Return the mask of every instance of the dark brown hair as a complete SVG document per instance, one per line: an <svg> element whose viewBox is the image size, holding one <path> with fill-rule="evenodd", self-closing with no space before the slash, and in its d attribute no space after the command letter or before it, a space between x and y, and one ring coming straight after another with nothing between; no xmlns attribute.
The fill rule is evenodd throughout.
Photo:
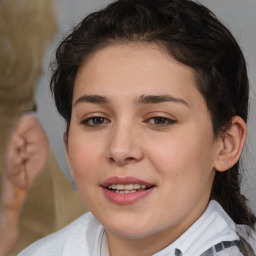
<svg viewBox="0 0 256 256"><path fill-rule="evenodd" d="M122 42L142 42L159 44L172 56L178 61L194 69L198 83L198 88L205 100L210 114L214 133L216 137L226 130L230 125L233 116L239 115L246 123L248 108L248 81L245 61L240 48L229 30L205 7L197 3L187 0L119 0L109 5L104 9L89 15L63 40L56 52L56 60L54 64L51 85L58 111L65 118L67 125L67 133L69 128L72 108L73 87L77 72L82 62L88 55L105 46ZM239 161L231 168L223 173L217 171L212 189L211 198L217 200L237 224L246 224L253 227L255 221L255 217L247 206L245 198L240 192L240 184Z"/></svg>

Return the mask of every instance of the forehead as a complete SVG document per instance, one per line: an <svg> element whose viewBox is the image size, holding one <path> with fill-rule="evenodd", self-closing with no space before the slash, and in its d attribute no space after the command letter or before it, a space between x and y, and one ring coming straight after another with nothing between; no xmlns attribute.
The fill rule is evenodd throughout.
<svg viewBox="0 0 256 256"><path fill-rule="evenodd" d="M139 95L148 94L155 95L170 93L177 96L181 96L185 99L198 94L202 95L198 92L196 77L193 69L178 62L162 47L156 44L136 43L130 43L128 44L122 44L112 45L96 51L85 59L79 69L75 82L73 102L82 94L103 94L108 97L117 94L120 96L120 93L136 97Z"/></svg>

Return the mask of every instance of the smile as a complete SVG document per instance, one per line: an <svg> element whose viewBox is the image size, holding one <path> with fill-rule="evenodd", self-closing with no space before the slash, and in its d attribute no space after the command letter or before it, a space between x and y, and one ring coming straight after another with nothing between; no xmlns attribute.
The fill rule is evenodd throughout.
<svg viewBox="0 0 256 256"><path fill-rule="evenodd" d="M110 177L101 184L105 197L112 203L119 205L128 205L133 204L147 197L155 190L156 186L147 182L141 180L134 177Z"/></svg>
<svg viewBox="0 0 256 256"><path fill-rule="evenodd" d="M146 190L146 185L142 184L112 184L108 186L108 188L109 190L115 193L125 194L130 193L137 193L135 192Z"/></svg>

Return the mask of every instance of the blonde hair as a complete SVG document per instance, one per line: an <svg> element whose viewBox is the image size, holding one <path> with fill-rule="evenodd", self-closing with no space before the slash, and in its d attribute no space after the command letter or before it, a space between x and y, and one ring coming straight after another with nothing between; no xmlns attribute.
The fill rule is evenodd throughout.
<svg viewBox="0 0 256 256"><path fill-rule="evenodd" d="M2 0L0 3L0 77L0 101L7 101L15 103L22 103L28 101L33 101L34 88L42 71L42 60L45 53L46 43L51 40L56 33L57 29L57 25L54 11L52 3L52 0Z"/></svg>

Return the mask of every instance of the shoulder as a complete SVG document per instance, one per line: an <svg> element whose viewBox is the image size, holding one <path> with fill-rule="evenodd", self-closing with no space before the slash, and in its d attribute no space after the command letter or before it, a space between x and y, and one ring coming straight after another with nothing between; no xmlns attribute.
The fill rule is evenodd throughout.
<svg viewBox="0 0 256 256"><path fill-rule="evenodd" d="M57 232L47 236L39 240L31 245L19 254L18 256L34 256L32 255L41 256L62 256L66 255L70 256L75 255L89 255L86 241L87 237L87 230L94 220L95 219L91 213L86 213L67 226ZM75 246L75 250L71 249ZM71 255L70 252L75 251Z"/></svg>

